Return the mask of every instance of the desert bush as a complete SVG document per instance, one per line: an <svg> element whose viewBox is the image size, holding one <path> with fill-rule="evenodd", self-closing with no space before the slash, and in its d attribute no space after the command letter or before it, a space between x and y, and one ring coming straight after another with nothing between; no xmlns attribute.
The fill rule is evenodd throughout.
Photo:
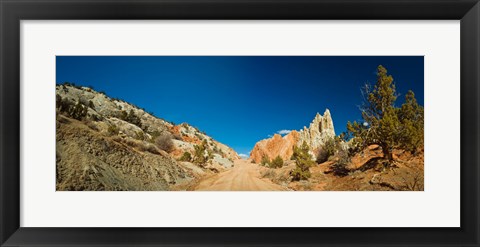
<svg viewBox="0 0 480 247"><path fill-rule="evenodd" d="M262 166L268 166L270 164L270 160L267 155L263 155L260 163Z"/></svg>
<svg viewBox="0 0 480 247"><path fill-rule="evenodd" d="M292 177L292 181L308 180L311 176L311 171L310 173L309 169L303 169L302 166L298 166L298 164L290 173L290 174Z"/></svg>
<svg viewBox="0 0 480 247"><path fill-rule="evenodd" d="M172 136L168 131L164 131L155 139L155 143L159 149L169 152L173 150L174 146L172 139Z"/></svg>
<svg viewBox="0 0 480 247"><path fill-rule="evenodd" d="M86 106L79 102L77 102L77 103L72 109L71 107L70 113L69 111L70 116L78 120L81 120L85 118L87 114L88 110L88 109Z"/></svg>
<svg viewBox="0 0 480 247"><path fill-rule="evenodd" d="M325 162L331 157L335 154L337 147L336 142L334 138L329 138L323 145L320 149L318 153L316 161L318 162L316 163L323 163Z"/></svg>
<svg viewBox="0 0 480 247"><path fill-rule="evenodd" d="M260 172L262 178L267 178L271 180L272 182L277 184L287 186L290 181L290 176L288 172L278 171L274 169L267 169Z"/></svg>
<svg viewBox="0 0 480 247"><path fill-rule="evenodd" d="M60 95L56 94L56 108L61 112L72 118L79 120L83 120L87 115L88 109L88 107L84 105L80 102L78 101L76 104L67 99L63 99Z"/></svg>
<svg viewBox="0 0 480 247"><path fill-rule="evenodd" d="M211 150L207 149L207 156L209 160L213 159L214 158L213 153Z"/></svg>
<svg viewBox="0 0 480 247"><path fill-rule="evenodd" d="M274 158L271 162L269 166L271 168L279 168L283 167L284 163L282 158L281 157L277 155L276 158Z"/></svg>
<svg viewBox="0 0 480 247"><path fill-rule="evenodd" d="M141 128L142 126L140 118L136 115L133 109L131 109L127 115L127 112L124 110L123 109L120 113L119 118L125 121L135 125Z"/></svg>
<svg viewBox="0 0 480 247"><path fill-rule="evenodd" d="M195 133L195 135L198 139L203 141L204 140L203 136L199 135L201 134Z"/></svg>
<svg viewBox="0 0 480 247"><path fill-rule="evenodd" d="M353 137L348 143L348 148L349 156L351 157L355 155L355 154L360 152L364 150L364 148L363 141L358 137Z"/></svg>
<svg viewBox="0 0 480 247"><path fill-rule="evenodd" d="M153 130L155 131L149 132L150 138L148 140L149 142L154 143L156 138L159 136L160 136L160 134L161 132L157 130Z"/></svg>
<svg viewBox="0 0 480 247"><path fill-rule="evenodd" d="M208 154L206 157L205 152L207 149L207 144L205 139L201 144L197 145L194 146L195 151L194 152L193 162L196 164L205 164L208 160Z"/></svg>
<svg viewBox="0 0 480 247"><path fill-rule="evenodd" d="M89 101L89 107L93 109L95 109L94 103L90 100Z"/></svg>
<svg viewBox="0 0 480 247"><path fill-rule="evenodd" d="M225 155L225 154L221 149L214 145L213 148L213 152L218 154L222 156L223 158Z"/></svg>
<svg viewBox="0 0 480 247"><path fill-rule="evenodd" d="M334 175L342 177L348 175L350 171L348 168L348 164L350 163L351 159L351 157L348 150L340 149L337 153L336 155L337 159L333 165L331 167L332 171Z"/></svg>
<svg viewBox="0 0 480 247"><path fill-rule="evenodd" d="M190 153L186 151L185 151L182 156L181 156L179 160L181 161L185 161L190 162L192 159L192 157Z"/></svg>
<svg viewBox="0 0 480 247"><path fill-rule="evenodd" d="M268 178L273 181L276 177L277 175L275 171L276 170L269 169L267 170L266 170L261 173L261 177L264 178Z"/></svg>
<svg viewBox="0 0 480 247"><path fill-rule="evenodd" d="M294 151L292 157L296 162L296 166L290 173L291 176L293 181L305 180L311 177L311 174L309 168L315 164L315 163L312 159L311 155L309 153L309 147L305 141L304 141L301 147L294 146Z"/></svg>

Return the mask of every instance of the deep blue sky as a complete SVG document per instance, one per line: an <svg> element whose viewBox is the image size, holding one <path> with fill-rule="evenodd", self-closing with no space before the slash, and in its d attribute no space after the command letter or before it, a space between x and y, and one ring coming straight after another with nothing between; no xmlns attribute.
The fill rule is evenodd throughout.
<svg viewBox="0 0 480 247"><path fill-rule="evenodd" d="M348 120L360 120L361 116L358 107L362 101L360 89L367 82L374 84L376 80L376 67L382 64L394 78L398 92L402 95L396 104L400 105L407 90L413 90L419 103L423 105L424 85L424 60L422 56L409 57L375 56L336 57L318 56L140 56L56 56L56 83L62 83L67 81L86 86L93 86L96 91L105 91L108 96L121 98L147 110L164 119L178 123L186 122L204 131L215 139L232 147L239 153L248 154L256 142L269 136L280 130L300 129L309 125L317 112L323 113L326 108L330 109L337 135L344 131Z"/></svg>

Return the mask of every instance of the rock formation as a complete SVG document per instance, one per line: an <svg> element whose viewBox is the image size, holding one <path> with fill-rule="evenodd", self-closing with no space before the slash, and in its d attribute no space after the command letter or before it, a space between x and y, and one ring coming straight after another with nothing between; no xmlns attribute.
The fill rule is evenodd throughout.
<svg viewBox="0 0 480 247"><path fill-rule="evenodd" d="M262 140L257 142L250 154L250 158L256 162L260 162L263 156L267 156L270 159L274 159L278 154L282 159L286 160L290 158L293 153L293 146L297 144L299 139L299 132L294 130L288 134L283 137L279 134L275 134L272 138Z"/></svg>
<svg viewBox="0 0 480 247"><path fill-rule="evenodd" d="M308 128L304 126L303 130L300 131L299 145L305 141L309 145L312 150L316 150L324 144L326 140L335 136L334 126L333 123L330 112L327 108L322 116L318 112L314 119Z"/></svg>
<svg viewBox="0 0 480 247"><path fill-rule="evenodd" d="M295 145L300 146L305 141L310 147L313 154L329 139L334 137L335 135L334 127L330 112L327 108L322 117L318 112L308 128L306 127L299 131L294 130L282 137L276 133L272 138L262 140L257 142L250 154L250 158L256 162L260 162L263 156L267 156L270 160L278 156L287 161L293 153L293 148Z"/></svg>

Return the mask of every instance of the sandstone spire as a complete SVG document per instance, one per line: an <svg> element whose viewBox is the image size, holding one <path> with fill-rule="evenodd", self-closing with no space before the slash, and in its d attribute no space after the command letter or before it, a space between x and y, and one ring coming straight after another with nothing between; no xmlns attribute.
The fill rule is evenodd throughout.
<svg viewBox="0 0 480 247"><path fill-rule="evenodd" d="M322 146L329 138L333 138L335 135L334 127L330 112L327 108L322 116L318 112L308 128L304 127L304 129L300 131L300 137L299 144L303 143L305 140L312 149L316 149Z"/></svg>

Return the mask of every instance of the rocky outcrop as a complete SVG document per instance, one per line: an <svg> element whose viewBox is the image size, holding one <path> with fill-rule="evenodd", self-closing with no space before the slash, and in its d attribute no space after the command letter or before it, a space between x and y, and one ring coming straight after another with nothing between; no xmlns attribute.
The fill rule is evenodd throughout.
<svg viewBox="0 0 480 247"><path fill-rule="evenodd" d="M329 139L334 137L335 135L334 127L330 112L327 108L322 117L318 112L308 128L306 127L299 131L294 130L282 137L281 135L276 134L271 138L262 140L257 142L250 154L250 158L256 162L260 162L263 156L267 156L270 160L278 156L285 160L289 160L293 152L293 148L295 145L300 146L305 141L311 149L311 153L315 154L320 147Z"/></svg>
<svg viewBox="0 0 480 247"><path fill-rule="evenodd" d="M297 144L299 139L299 134L297 131L293 131L283 137L279 134L275 134L272 138L262 140L257 142L250 154L250 158L256 162L260 162L263 156L267 156L269 159L273 159L278 156L285 160L289 159L293 153L293 146Z"/></svg>
<svg viewBox="0 0 480 247"><path fill-rule="evenodd" d="M108 191L119 190L126 190L130 191L139 190L145 191L150 190L169 190L170 186L188 181L192 179L187 170L178 165L176 161L163 151L151 152L143 152L136 146L117 141L118 136L105 136L87 126L80 121L59 116L56 131L56 189L61 191L66 190L72 190L77 191L82 190L93 191L104 190Z"/></svg>
<svg viewBox="0 0 480 247"><path fill-rule="evenodd" d="M309 145L312 150L315 150L322 146L327 140L334 137L335 135L334 127L330 112L327 108L322 116L318 112L314 119L308 128L305 126L300 132L299 146L304 141Z"/></svg>
<svg viewBox="0 0 480 247"><path fill-rule="evenodd" d="M204 140L207 144L208 149L213 153L217 154L223 158L228 159L232 161L240 158L239 157L238 154L231 148L226 145L215 140L209 136L205 133L192 126L191 126L186 123L183 123L178 125L174 125L170 127L170 131L175 135L173 136L179 137L178 140L174 140L175 148L176 146L177 151L172 153L177 159L185 152L190 152L192 155L194 151L194 146L201 144Z"/></svg>

